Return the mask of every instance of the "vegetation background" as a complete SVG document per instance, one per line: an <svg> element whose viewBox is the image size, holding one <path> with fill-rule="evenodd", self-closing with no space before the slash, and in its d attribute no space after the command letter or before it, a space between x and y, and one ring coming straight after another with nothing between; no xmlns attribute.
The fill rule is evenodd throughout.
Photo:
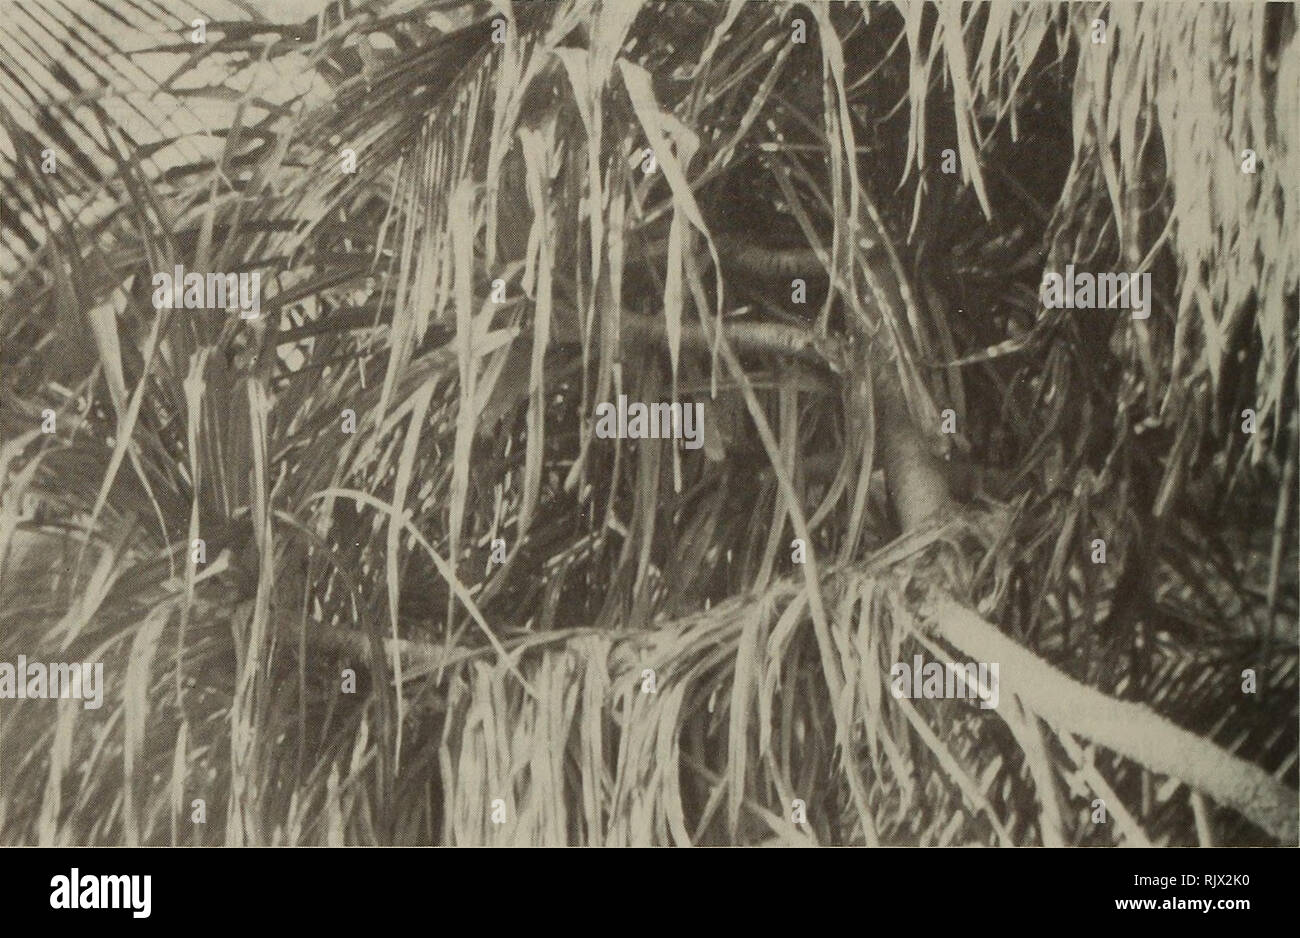
<svg viewBox="0 0 1300 938"><path fill-rule="evenodd" d="M0 841L45 844L1295 844L1297 840L1297 291L1300 280L1300 72L1294 4L557 2L18 0L0 14L0 660L105 661L106 702L0 701ZM592 438L592 411L621 392L634 400L706 402L705 449ZM181 264L188 271L260 271L262 317L153 308L151 275ZM891 697L888 667L913 658L1000 663L1000 707ZM1151 272L1153 313L1041 308L1038 282L1071 262L1080 270Z"/></svg>

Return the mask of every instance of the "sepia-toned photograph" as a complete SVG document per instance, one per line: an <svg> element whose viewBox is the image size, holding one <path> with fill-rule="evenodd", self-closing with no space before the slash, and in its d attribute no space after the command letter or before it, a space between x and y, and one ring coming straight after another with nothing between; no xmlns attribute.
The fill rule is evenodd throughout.
<svg viewBox="0 0 1300 938"><path fill-rule="evenodd" d="M1300 11L1295 3L594 0L0 0L0 846L438 846L1295 847L1300 839L1300 375ZM51 882L51 908L123 908L148 918L150 895L71 868Z"/></svg>

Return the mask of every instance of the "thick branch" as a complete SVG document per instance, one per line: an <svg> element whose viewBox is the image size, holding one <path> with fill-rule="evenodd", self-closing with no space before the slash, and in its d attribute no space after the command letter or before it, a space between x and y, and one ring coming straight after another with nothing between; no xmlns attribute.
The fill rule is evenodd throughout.
<svg viewBox="0 0 1300 938"><path fill-rule="evenodd" d="M876 434L890 502L903 533L914 530L931 517L952 512L957 507L950 490L949 476L945 463L935 455L913 422L900 392L891 379L897 380L893 369L878 370L874 386L876 405Z"/></svg>
<svg viewBox="0 0 1300 938"><path fill-rule="evenodd" d="M1239 812L1284 844L1296 844L1300 829L1297 792L1280 783L1262 768L1177 725L1140 704L1118 700L1077 681L1048 664L936 588L931 588L924 608L925 616L939 635L974 660L1000 663L1000 688L1014 692L1027 707L1059 731L1079 734L1156 772L1179 779Z"/></svg>
<svg viewBox="0 0 1300 938"><path fill-rule="evenodd" d="M842 369L842 352L836 339L818 336L811 328L772 322L724 322L725 333L732 348L742 354L763 354L796 359L838 372ZM666 324L662 317L625 313L620 323L623 345L633 347L651 345L667 349ZM705 354L712 354L712 346L703 328L697 322L683 322L681 326L681 343L683 348Z"/></svg>

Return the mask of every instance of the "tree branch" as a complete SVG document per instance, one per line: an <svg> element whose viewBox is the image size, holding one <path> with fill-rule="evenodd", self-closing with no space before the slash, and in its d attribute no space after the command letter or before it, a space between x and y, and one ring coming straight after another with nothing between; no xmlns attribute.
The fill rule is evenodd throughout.
<svg viewBox="0 0 1300 938"><path fill-rule="evenodd" d="M1300 834L1300 810L1297 806L1297 792L1276 780L1266 770L1171 722L1144 705L1118 700L1075 680L1044 661L938 589L929 586L921 613L939 636L977 661L999 662L1001 688L1012 691L1029 708L1059 732L1077 733L1157 773L1177 778L1239 812L1284 844L1295 845Z"/></svg>

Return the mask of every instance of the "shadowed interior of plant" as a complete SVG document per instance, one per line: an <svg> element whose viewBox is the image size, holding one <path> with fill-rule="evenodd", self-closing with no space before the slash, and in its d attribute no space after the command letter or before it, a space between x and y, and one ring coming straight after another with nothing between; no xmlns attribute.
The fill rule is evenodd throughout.
<svg viewBox="0 0 1300 938"><path fill-rule="evenodd" d="M105 702L0 700L0 842L52 844L1292 844L1297 843L1297 338L1300 60L1292 5L598 2L341 2L298 22L239 6L21 2L0 32L0 660L104 661ZM1152 273L1151 313L1043 308L1039 282L1064 267ZM154 307L152 275L174 269L261 273L261 316ZM596 436L595 406L618 399L705 404L704 447ZM891 665L913 660L1000 663L1000 706L891 694Z"/></svg>

